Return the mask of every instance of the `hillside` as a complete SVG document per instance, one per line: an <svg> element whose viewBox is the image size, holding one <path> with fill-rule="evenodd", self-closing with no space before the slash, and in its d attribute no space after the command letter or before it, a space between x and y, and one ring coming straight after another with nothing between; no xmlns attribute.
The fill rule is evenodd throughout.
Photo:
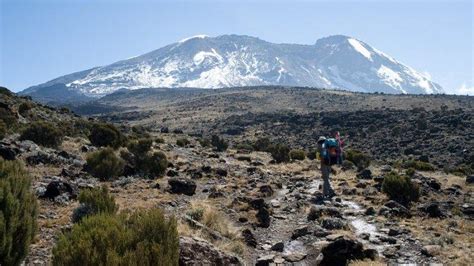
<svg viewBox="0 0 474 266"><path fill-rule="evenodd" d="M473 148L472 97L429 95L425 96L369 94L301 88L264 87L216 90L180 89L150 89L118 92L74 108L89 111L89 117L77 115L65 108L52 108L13 94L2 88L0 92L1 121L6 125L0 144L0 156L5 160L22 162L33 181L31 189L40 204L37 217L38 228L24 263L28 265L47 265L59 257L52 249L58 245L61 233L76 232L84 222L76 221L85 207L80 194L105 186L117 205L117 212L124 215L145 210L163 209L166 217L175 217L179 236L179 265L209 264L214 265L261 265L298 263L304 265L419 263L469 264L473 259L474 202L472 152ZM321 192L321 173L313 151L314 142L319 135L329 135L334 129L349 134L345 164L335 166L331 177L337 196L330 200L323 199ZM398 193L405 196L408 189L416 190L419 197L411 197L408 203L390 193L389 185L407 179L410 186ZM38 124L49 124L48 129L36 134L25 134ZM99 153L106 150L108 160L91 160ZM289 153L280 147L291 149L304 149ZM49 138L42 137L46 132L55 133ZM102 243L114 243L104 236ZM153 229L162 225L153 221ZM149 230L144 235L153 234L156 230ZM106 229L93 231L98 235ZM115 124L105 124L105 119Z"/></svg>

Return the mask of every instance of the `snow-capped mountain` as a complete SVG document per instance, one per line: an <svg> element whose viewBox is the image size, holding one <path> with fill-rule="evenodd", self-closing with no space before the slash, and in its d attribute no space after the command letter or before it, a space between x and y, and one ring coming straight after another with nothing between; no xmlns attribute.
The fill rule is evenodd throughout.
<svg viewBox="0 0 474 266"><path fill-rule="evenodd" d="M239 86L272 85L305 86L324 88L335 88L366 92L407 93L421 94L442 92L442 87L413 69L365 43L354 38L340 35L319 39L314 45L286 44L274 44L251 36L227 35L212 37L200 35L182 40L146 54L111 64L63 76L45 83L25 89L24 94L41 95L42 91L61 86L65 90L86 96L99 97L123 88L132 89L155 87L170 87L175 88L184 87L215 88Z"/></svg>

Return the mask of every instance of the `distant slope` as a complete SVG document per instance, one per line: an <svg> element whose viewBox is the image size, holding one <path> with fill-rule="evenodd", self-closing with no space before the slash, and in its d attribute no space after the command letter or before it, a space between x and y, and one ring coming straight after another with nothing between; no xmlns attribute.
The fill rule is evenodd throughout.
<svg viewBox="0 0 474 266"><path fill-rule="evenodd" d="M58 83L63 84L69 89L90 97L98 97L109 94L122 88L128 89L169 87L174 88L184 87L211 88L269 85L302 86L342 89L367 92L404 93L424 94L442 92L441 86L433 82L418 72L365 43L352 37L338 35L320 39L313 45L285 44L274 44L254 37L234 35L224 35L216 37L198 36L180 41L143 55L111 64L64 76L40 85L29 88L22 92L38 97L44 89Z"/></svg>

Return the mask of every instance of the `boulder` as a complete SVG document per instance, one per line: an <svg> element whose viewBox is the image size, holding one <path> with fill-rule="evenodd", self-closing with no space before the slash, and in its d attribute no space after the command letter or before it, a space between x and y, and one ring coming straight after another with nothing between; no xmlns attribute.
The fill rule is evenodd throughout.
<svg viewBox="0 0 474 266"><path fill-rule="evenodd" d="M391 200L385 204L379 211L379 214L387 217L392 216L400 217L404 217L408 218L411 217L410 211L404 206L397 202L392 200Z"/></svg>
<svg viewBox="0 0 474 266"><path fill-rule="evenodd" d="M270 226L271 218L269 210L266 208L262 208L260 209L259 209L256 215L257 220L258 222L257 226L267 228Z"/></svg>
<svg viewBox="0 0 474 266"><path fill-rule="evenodd" d="M17 155L21 152L20 151L19 149L6 144L0 143L0 157L1 157L5 160L15 160Z"/></svg>
<svg viewBox="0 0 474 266"><path fill-rule="evenodd" d="M372 179L372 172L368 169L364 169L357 174L357 178L362 179Z"/></svg>
<svg viewBox="0 0 474 266"><path fill-rule="evenodd" d="M264 197L268 197L272 196L274 191L273 190L271 186L267 184L265 184L259 187L259 191L261 192Z"/></svg>
<svg viewBox="0 0 474 266"><path fill-rule="evenodd" d="M279 252L283 252L284 248L284 243L281 241L279 241L272 245L271 250Z"/></svg>
<svg viewBox="0 0 474 266"><path fill-rule="evenodd" d="M78 194L78 190L76 186L71 184L70 183L59 180L53 180L55 181L51 181L46 187L46 189L44 192L41 196L41 197L50 199L54 199L59 196L65 194L68 200L69 199L74 199L76 198Z"/></svg>
<svg viewBox="0 0 474 266"><path fill-rule="evenodd" d="M447 217L447 215L446 211L441 208L439 203L435 202L431 202L421 206L419 209L423 212L427 214L428 214L429 217L436 218L443 218Z"/></svg>
<svg viewBox="0 0 474 266"><path fill-rule="evenodd" d="M466 176L466 183L469 184L473 184L474 182L474 175L469 175L471 176Z"/></svg>
<svg viewBox="0 0 474 266"><path fill-rule="evenodd" d="M276 255L271 254L270 255L266 255L260 256L258 257L255 265L258 266L268 266L273 263L275 256Z"/></svg>
<svg viewBox="0 0 474 266"><path fill-rule="evenodd" d="M439 255L439 254L441 250L441 246L437 245L427 245L423 247L421 251L422 253L423 254L427 256L432 257Z"/></svg>
<svg viewBox="0 0 474 266"><path fill-rule="evenodd" d="M346 222L339 218L326 218L322 220L321 225L324 228L330 230L338 229L342 229L346 227Z"/></svg>
<svg viewBox="0 0 474 266"><path fill-rule="evenodd" d="M184 194L190 196L194 195L195 193L196 188L196 184L193 180L184 178L172 178L171 180L170 178L168 182L169 186L169 192L175 194Z"/></svg>
<svg viewBox="0 0 474 266"><path fill-rule="evenodd" d="M303 236L310 234L309 228L306 224L306 226L302 226L298 228L296 228L292 234L291 239L295 240L296 239Z"/></svg>
<svg viewBox="0 0 474 266"><path fill-rule="evenodd" d="M237 257L233 255L227 253L217 248L210 243L203 239L195 237L194 238L181 236L179 240L180 251L179 258L179 265L183 266L188 265L243 265L243 262Z"/></svg>
<svg viewBox="0 0 474 266"><path fill-rule="evenodd" d="M255 248L257 245L257 241L253 233L250 229L244 229L242 232L242 236L244 240L245 243L249 246Z"/></svg>
<svg viewBox="0 0 474 266"><path fill-rule="evenodd" d="M362 243L356 240L348 238L347 236L341 236L325 246L320 250L323 255L323 259L320 265L347 265L349 261L356 260L360 260L369 259L374 260L377 256L377 251L370 249L364 249Z"/></svg>

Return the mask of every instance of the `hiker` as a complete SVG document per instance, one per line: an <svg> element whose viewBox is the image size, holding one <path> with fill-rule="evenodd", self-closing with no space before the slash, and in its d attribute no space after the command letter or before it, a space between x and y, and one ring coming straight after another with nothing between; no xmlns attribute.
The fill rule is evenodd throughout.
<svg viewBox="0 0 474 266"><path fill-rule="evenodd" d="M342 164L342 151L343 141L339 138L339 133L338 131L335 138L327 138L323 136L319 137L317 142L318 146L318 153L321 163L321 167L320 167L323 180L323 193L324 197L330 199L336 195L334 191L331 187L330 180L331 166L335 164Z"/></svg>

